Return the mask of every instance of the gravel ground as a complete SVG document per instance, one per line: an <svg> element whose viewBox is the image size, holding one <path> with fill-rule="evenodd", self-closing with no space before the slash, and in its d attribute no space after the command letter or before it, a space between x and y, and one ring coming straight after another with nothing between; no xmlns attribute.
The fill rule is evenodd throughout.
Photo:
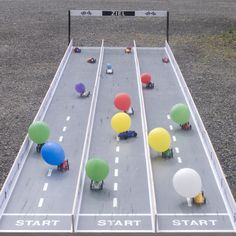
<svg viewBox="0 0 236 236"><path fill-rule="evenodd" d="M0 157L1 163L0 184L3 184L26 134L28 127L34 118L53 77L67 46L67 9L157 9L170 11L170 44L182 71L207 130L233 193L236 199L236 129L235 125L236 117L236 76L236 4L235 0L178 0L159 0L132 0L126 1L116 0L82 0L78 1L66 0L0 0L0 89ZM106 41L106 45L126 46L136 39L139 46L150 46L163 45L164 33L165 29L160 30L165 25L163 21L136 19L122 19L118 20L111 18L99 18L95 20L90 18L82 19L73 19L73 35L76 41L80 40L80 45L98 46L103 37Z"/></svg>

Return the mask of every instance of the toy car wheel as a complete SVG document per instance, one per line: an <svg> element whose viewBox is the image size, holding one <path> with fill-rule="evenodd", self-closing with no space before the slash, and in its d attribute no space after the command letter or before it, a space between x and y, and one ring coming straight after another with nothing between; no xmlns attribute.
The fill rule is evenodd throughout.
<svg viewBox="0 0 236 236"><path fill-rule="evenodd" d="M135 131L134 136L135 137L137 137L137 133Z"/></svg>

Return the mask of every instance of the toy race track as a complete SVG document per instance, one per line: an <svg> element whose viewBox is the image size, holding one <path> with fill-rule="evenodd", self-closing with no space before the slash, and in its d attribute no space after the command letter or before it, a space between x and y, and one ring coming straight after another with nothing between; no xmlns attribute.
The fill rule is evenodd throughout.
<svg viewBox="0 0 236 236"><path fill-rule="evenodd" d="M47 165L36 150L36 146L27 135L0 194L0 233L5 234L31 233L31 235L42 233L60 233L61 235L99 233L105 232L109 235L117 234L138 233L142 235L159 234L174 235L188 233L207 235L213 234L224 235L236 235L236 206L214 150L170 47L166 41L164 48L151 48L137 47L135 41L130 50L116 47L105 47L103 40L100 47L82 47L76 50L72 39L34 121L45 121L51 129L50 139L62 145L69 163L69 171L61 172L54 166ZM111 127L111 118L118 112L113 103L115 95L122 92L129 94L132 99L134 114L130 116L132 121L131 128L137 132L137 137L121 141ZM173 175L182 168L193 168L201 177L206 204L196 205L192 201L177 194L173 186ZM87 161L95 157L108 161L110 172L104 182L103 190L90 190L90 179L86 176L85 167ZM173 158L164 158L149 147L148 138L149 131L157 127L163 127L170 133ZM170 109L177 103L186 104L190 111L191 130L184 130L170 119ZM149 89L142 85L140 75L145 72L151 73L154 88ZM79 82L85 84L90 96L81 97L75 90L75 85ZM112 73L107 73L108 62L112 68ZM95 58L96 62L88 63L88 58ZM79 12L75 10L72 15Z"/></svg>

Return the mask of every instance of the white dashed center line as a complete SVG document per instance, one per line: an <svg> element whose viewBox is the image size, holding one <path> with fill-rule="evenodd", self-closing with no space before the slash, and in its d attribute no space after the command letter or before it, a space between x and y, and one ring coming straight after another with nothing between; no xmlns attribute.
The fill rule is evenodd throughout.
<svg viewBox="0 0 236 236"><path fill-rule="evenodd" d="M66 126L62 128L64 129L61 131L65 132L67 128Z"/></svg>
<svg viewBox="0 0 236 236"><path fill-rule="evenodd" d="M175 149L176 153L179 153L179 148L177 146Z"/></svg>
<svg viewBox="0 0 236 236"><path fill-rule="evenodd" d="M176 137L174 136L172 136L173 141L176 142Z"/></svg>
<svg viewBox="0 0 236 236"><path fill-rule="evenodd" d="M48 185L48 183L45 183L43 189L43 191L47 191Z"/></svg>
<svg viewBox="0 0 236 236"><path fill-rule="evenodd" d="M60 136L59 138L59 142L62 142L63 140L63 136Z"/></svg>
<svg viewBox="0 0 236 236"><path fill-rule="evenodd" d="M171 120L170 119L170 115L167 115L167 119Z"/></svg>
<svg viewBox="0 0 236 236"><path fill-rule="evenodd" d="M118 145L116 148L116 152L119 152L120 151L120 147Z"/></svg>
<svg viewBox="0 0 236 236"><path fill-rule="evenodd" d="M117 207L117 198L113 198L113 207Z"/></svg>
<svg viewBox="0 0 236 236"><path fill-rule="evenodd" d="M44 198L40 198L38 205L39 208L42 207L44 200Z"/></svg>
<svg viewBox="0 0 236 236"><path fill-rule="evenodd" d="M69 121L70 120L70 116L67 116L66 121Z"/></svg>
<svg viewBox="0 0 236 236"><path fill-rule="evenodd" d="M181 157L177 157L178 163L182 163L182 161Z"/></svg>
<svg viewBox="0 0 236 236"><path fill-rule="evenodd" d="M173 130L173 126L171 125L169 125L170 130Z"/></svg>
<svg viewBox="0 0 236 236"><path fill-rule="evenodd" d="M118 135L116 138L117 141L120 141L120 139Z"/></svg>
<svg viewBox="0 0 236 236"><path fill-rule="evenodd" d="M114 172L114 176L117 177L118 175L118 169L115 169Z"/></svg>
<svg viewBox="0 0 236 236"><path fill-rule="evenodd" d="M114 191L117 191L118 189L118 183L114 183Z"/></svg>
<svg viewBox="0 0 236 236"><path fill-rule="evenodd" d="M119 157L115 157L115 163L118 164L119 162Z"/></svg>
<svg viewBox="0 0 236 236"><path fill-rule="evenodd" d="M52 173L52 169L49 169L48 171L48 175L46 175L50 177Z"/></svg>

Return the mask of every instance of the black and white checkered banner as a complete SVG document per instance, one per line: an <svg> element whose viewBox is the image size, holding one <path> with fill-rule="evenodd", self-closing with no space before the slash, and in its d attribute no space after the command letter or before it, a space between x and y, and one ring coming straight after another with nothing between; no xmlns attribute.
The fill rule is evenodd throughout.
<svg viewBox="0 0 236 236"><path fill-rule="evenodd" d="M166 17L167 15L167 11L146 10L143 11L119 10L70 10L70 15L73 16L129 16L148 17Z"/></svg>

